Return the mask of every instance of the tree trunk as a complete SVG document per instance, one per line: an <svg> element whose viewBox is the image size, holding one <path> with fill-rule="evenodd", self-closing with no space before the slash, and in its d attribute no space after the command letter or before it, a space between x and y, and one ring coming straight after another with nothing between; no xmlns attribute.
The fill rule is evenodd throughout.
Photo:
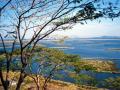
<svg viewBox="0 0 120 90"><path fill-rule="evenodd" d="M40 88L39 84L36 84L37 88L37 90L40 90Z"/></svg>
<svg viewBox="0 0 120 90"><path fill-rule="evenodd" d="M9 85L9 81L4 81L2 71L0 69L0 77L2 85L4 89L4 90L8 90Z"/></svg>
<svg viewBox="0 0 120 90"><path fill-rule="evenodd" d="M22 73L21 72L20 77L17 84L16 90L20 90L21 84L23 83L24 79L26 76L26 74Z"/></svg>
<svg viewBox="0 0 120 90"><path fill-rule="evenodd" d="M5 81L4 90L8 90L9 86L9 81Z"/></svg>

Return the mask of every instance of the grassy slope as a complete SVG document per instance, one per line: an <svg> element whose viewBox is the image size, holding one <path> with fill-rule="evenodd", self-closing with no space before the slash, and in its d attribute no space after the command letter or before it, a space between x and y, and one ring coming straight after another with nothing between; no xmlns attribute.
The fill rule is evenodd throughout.
<svg viewBox="0 0 120 90"><path fill-rule="evenodd" d="M81 85L78 86L74 84L70 83L57 80L50 80L52 81L48 83L47 90L108 90L106 89L98 88L89 86ZM92 60L83 60L79 62L83 65L91 65L96 68L97 68L97 71L114 71L116 70L113 63L110 61L106 61ZM29 77L27 77L21 88L21 90L28 90L28 88L30 89L31 87L31 90L36 90L36 86L33 80L34 79L32 79ZM16 82L17 81L19 76L19 72L10 72L10 78L11 82L12 80ZM40 78L40 83L43 83L44 79L43 81L43 78ZM15 90L14 89L15 84L13 85L12 86L11 90ZM2 90L2 86L0 86L0 90Z"/></svg>
<svg viewBox="0 0 120 90"><path fill-rule="evenodd" d="M112 61L108 61L96 60L82 60L80 61L81 65L88 65L89 67L89 65L93 67L94 68L96 68L96 71L99 72L110 72L117 71L117 69L115 65Z"/></svg>

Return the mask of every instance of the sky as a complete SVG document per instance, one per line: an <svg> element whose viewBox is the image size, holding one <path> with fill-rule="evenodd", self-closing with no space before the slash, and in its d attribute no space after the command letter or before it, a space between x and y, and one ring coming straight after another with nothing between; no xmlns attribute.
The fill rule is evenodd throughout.
<svg viewBox="0 0 120 90"><path fill-rule="evenodd" d="M108 36L119 36L120 38L120 16L119 18L115 18L112 22L112 20L107 18L107 19L104 18L92 21L87 21L87 24L82 25L80 24L76 24L72 29L72 30L63 31L59 31L60 36L61 35L66 35L70 37L76 37L80 38L78 37L82 38L80 37L84 38L93 37ZM104 0L104 2L107 1L107 2L109 1L113 3L117 2L118 7L120 4L120 0ZM57 34L58 32L56 32L52 34ZM101 20L100 24L99 21L99 20Z"/></svg>
<svg viewBox="0 0 120 90"><path fill-rule="evenodd" d="M83 38L93 37L108 36L120 36L120 18L117 18L112 21L111 19L101 19L101 20L100 24L98 20L92 21L88 21L87 24L81 25L82 24L78 24L74 25L72 29L71 30L61 31L57 32L59 31L53 33L52 35L55 35L59 33L59 35L63 35L71 37L75 37L80 38L78 37Z"/></svg>
<svg viewBox="0 0 120 90"><path fill-rule="evenodd" d="M96 20L91 21L87 21L87 24L82 25L78 23L79 24L74 25L72 29L71 30L61 31L57 31L52 34L53 35L59 35L57 34L67 36L77 38L81 37L80 38L96 37L105 36L120 36L120 17L113 20L113 21L110 19L106 19L104 18ZM31 38L31 33L30 31L26 37L27 38ZM116 2L117 0L110 0L108 1ZM120 0L117 1L119 1L119 5L120 4ZM99 20L101 20L100 24L99 21Z"/></svg>

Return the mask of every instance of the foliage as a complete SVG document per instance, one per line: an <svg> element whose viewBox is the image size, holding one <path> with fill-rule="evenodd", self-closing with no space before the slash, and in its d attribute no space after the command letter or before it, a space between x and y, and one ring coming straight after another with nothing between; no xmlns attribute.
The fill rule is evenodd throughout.
<svg viewBox="0 0 120 90"><path fill-rule="evenodd" d="M3 62L5 59L5 55L1 54L3 55L0 55L0 62Z"/></svg>
<svg viewBox="0 0 120 90"><path fill-rule="evenodd" d="M98 84L97 80L93 77L89 75L85 74L79 74L71 73L70 75L73 79L74 77L75 82L77 83L75 84L82 85L95 86Z"/></svg>
<svg viewBox="0 0 120 90"><path fill-rule="evenodd" d="M54 72L52 72L52 76L56 77L60 79L61 79L65 76L61 74L60 75L59 71L65 71L68 75L69 76L75 80L76 84L80 85L81 84L85 85L96 86L98 84L96 80L92 77L88 75L84 74L82 74L78 73L82 70L86 70L87 71L89 70L96 71L97 69L98 68L93 66L95 65L89 64L89 61L85 61L80 58L80 56L76 55L69 54L65 54L64 52L57 49L41 47L42 46L36 46L38 47L34 48L34 55L33 53L31 57L28 58L30 59L29 64L26 68L26 73L30 74L30 76L34 74L34 75L39 74L43 76L45 77L43 78L47 78L54 67L56 65L58 65L59 66L54 69ZM21 63L20 65L19 61L14 61L17 60L13 58L13 63L11 63L10 68L11 70L15 71L20 69L21 67ZM17 49L13 52L14 57L18 56L20 53L20 51L21 50ZM24 82L26 83L30 83L32 82L30 77L26 77L26 78ZM5 56L4 54L0 56L1 60L5 60ZM110 82L106 84L112 83L110 84L114 85L113 79L111 82ZM117 81L115 84L118 83ZM111 61L110 64L112 64ZM108 80L105 81L108 82ZM31 49L30 47L29 50ZM38 70L39 67L39 72ZM16 53L17 51L17 55ZM35 67L34 65L35 63Z"/></svg>
<svg viewBox="0 0 120 90"><path fill-rule="evenodd" d="M84 64L79 61L80 62L74 62L71 64L75 67L74 70L78 73L81 71L79 70L84 70L88 71L89 70L93 70L94 71L98 69L96 68L92 65L86 64Z"/></svg>
<svg viewBox="0 0 120 90"><path fill-rule="evenodd" d="M120 77L111 78L113 77L106 79L105 79L103 83L103 86L106 88L113 90L119 90L120 88Z"/></svg>
<svg viewBox="0 0 120 90"><path fill-rule="evenodd" d="M20 49L16 49L13 51L13 55L20 55Z"/></svg>
<svg viewBox="0 0 120 90"><path fill-rule="evenodd" d="M64 52L57 49L51 48L40 47L36 47L34 51L35 52L39 53L38 54L38 56L43 57L43 58L48 60L52 62L59 63L57 64L62 64L64 62L65 63L74 62L78 62L80 59L81 58L77 55L65 54Z"/></svg>

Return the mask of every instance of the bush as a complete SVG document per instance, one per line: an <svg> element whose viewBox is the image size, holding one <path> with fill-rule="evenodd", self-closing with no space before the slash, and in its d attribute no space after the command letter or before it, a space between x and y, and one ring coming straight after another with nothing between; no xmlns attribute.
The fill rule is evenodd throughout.
<svg viewBox="0 0 120 90"><path fill-rule="evenodd" d="M103 86L106 88L113 90L120 90L120 77L115 77L117 78L109 78L104 80Z"/></svg>

